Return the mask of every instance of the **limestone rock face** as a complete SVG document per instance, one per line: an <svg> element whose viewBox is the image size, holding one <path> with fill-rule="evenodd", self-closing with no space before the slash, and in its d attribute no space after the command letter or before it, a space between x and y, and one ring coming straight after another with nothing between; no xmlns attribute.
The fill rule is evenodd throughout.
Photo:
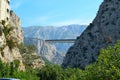
<svg viewBox="0 0 120 80"><path fill-rule="evenodd" d="M15 34L13 35L15 35L19 38L17 38L19 43L23 42L23 38L21 26L21 22L19 17L12 11L10 11L10 23L15 29L14 30Z"/></svg>
<svg viewBox="0 0 120 80"><path fill-rule="evenodd" d="M100 50L102 48L104 48L108 46L113 45L119 38L120 40L120 0L104 0L102 4L100 6L98 13L96 17L93 21L82 34L81 36L77 37L77 38L73 46L71 46L67 52L62 65L65 69L67 66L72 67L76 67L84 69L85 67L86 66L91 63L95 61L96 61L97 58Z"/></svg>
<svg viewBox="0 0 120 80"><path fill-rule="evenodd" d="M6 26L1 24L0 22L0 60L1 60L6 63L9 62L13 62L15 60L19 60L22 64L22 57L17 46L19 42L18 43L18 38L15 33L16 28L14 28L10 26L6 25ZM20 68L21 70L25 70L25 66L21 66Z"/></svg>
<svg viewBox="0 0 120 80"><path fill-rule="evenodd" d="M2 30L1 28L0 33L0 48L4 47L6 44L6 40Z"/></svg>
<svg viewBox="0 0 120 80"><path fill-rule="evenodd" d="M25 53L20 53L20 50L19 46L22 42L23 44L23 39L21 27L20 18L12 11L10 11L10 16L8 21L4 20L1 20L0 23L0 60L5 63L14 62L14 61L18 61L20 62L19 66L19 70L25 70L26 65L24 64L28 64L27 61L26 57L32 57L31 55L27 55L27 53L25 56L21 55ZM45 63L41 61L43 60L39 57L38 57L37 53L35 54L34 55L35 58L34 59L32 58L28 59L31 65L32 64L33 66L30 67L37 68L41 68L44 64ZM0 16L2 16L1 14ZM24 63L25 62L27 63Z"/></svg>
<svg viewBox="0 0 120 80"><path fill-rule="evenodd" d="M13 62L16 60L18 60L20 62L19 66L19 70L25 70L26 65L24 64L27 64L34 68L41 68L44 64L44 63L40 57L40 56L37 55L37 53L28 54L24 53L21 53L19 47L19 46L22 41L19 41L19 37L17 36L16 29L14 26L8 25L2 25L1 23L0 30L0 60L1 60L6 63Z"/></svg>
<svg viewBox="0 0 120 80"><path fill-rule="evenodd" d="M63 55L58 51L57 50L55 46L49 43L47 43L43 40L38 39L40 40L36 39L32 38L34 39L31 38L24 38L24 43L27 44L31 44L35 46L36 46L37 50L37 54L38 52L39 54L43 59L44 60L46 60L52 63L58 64L62 64L63 59Z"/></svg>
<svg viewBox="0 0 120 80"><path fill-rule="evenodd" d="M42 55L44 59L46 59L52 63L59 64L60 65L62 63L63 59L63 55L61 55L59 51L57 51L56 47L53 45L46 42L44 42L42 47L41 48L40 54Z"/></svg>
<svg viewBox="0 0 120 80"><path fill-rule="evenodd" d="M41 57L41 56L36 53L28 54L24 53L23 55L22 53L23 61L27 66L30 66L34 68L34 69L38 69L42 68L45 64Z"/></svg>

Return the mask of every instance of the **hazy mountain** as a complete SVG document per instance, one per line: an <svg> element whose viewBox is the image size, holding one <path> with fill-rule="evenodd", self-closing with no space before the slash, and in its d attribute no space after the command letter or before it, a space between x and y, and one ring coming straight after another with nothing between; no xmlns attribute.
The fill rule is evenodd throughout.
<svg viewBox="0 0 120 80"><path fill-rule="evenodd" d="M31 37L34 38L32 37L36 38L39 38L44 40L49 39L74 39L79 35L85 30L87 25L70 25L66 26L56 27L51 26L41 27L42 26L37 26L23 27L22 30L23 28L23 33L24 37L29 37L27 38ZM64 43L56 43L55 45L57 49L58 50L65 53L66 51L72 44Z"/></svg>
<svg viewBox="0 0 120 80"><path fill-rule="evenodd" d="M50 26L43 27L39 26L23 27L23 33L24 37L27 37L24 40L25 43L28 44L34 44L37 48L38 52L43 58L48 60L49 61L53 63L60 64L62 63L63 59L64 56L67 50L72 44L73 43L55 43L55 44L53 43L51 44L44 42L44 40L49 39L75 39L76 37L77 36L81 34L86 28L86 25L69 25L67 26L56 27ZM31 38L36 38L43 39L41 40L29 39Z"/></svg>

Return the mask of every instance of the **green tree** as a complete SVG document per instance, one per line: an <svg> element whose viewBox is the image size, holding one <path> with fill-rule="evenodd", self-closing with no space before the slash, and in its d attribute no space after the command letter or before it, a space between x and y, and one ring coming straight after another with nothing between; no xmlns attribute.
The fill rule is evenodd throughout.
<svg viewBox="0 0 120 80"><path fill-rule="evenodd" d="M97 62L96 62L93 64L87 67L86 70L88 73L88 75L87 75L89 79L90 80L96 79L97 80L119 80L120 78L120 41L118 41L117 44L116 44L113 46L111 46L106 49L102 49L98 58Z"/></svg>
<svg viewBox="0 0 120 80"><path fill-rule="evenodd" d="M33 45L27 45L27 47L29 51L29 53L33 53L37 50L35 46Z"/></svg>
<svg viewBox="0 0 120 80"><path fill-rule="evenodd" d="M36 47L33 45L26 45L22 43L18 46L21 54L25 53L28 54L34 53L36 51Z"/></svg>
<svg viewBox="0 0 120 80"><path fill-rule="evenodd" d="M62 77L60 76L64 76L62 74L62 68L60 66L54 65L46 65L46 66L42 68L38 74L38 75L40 78L40 80L62 80Z"/></svg>

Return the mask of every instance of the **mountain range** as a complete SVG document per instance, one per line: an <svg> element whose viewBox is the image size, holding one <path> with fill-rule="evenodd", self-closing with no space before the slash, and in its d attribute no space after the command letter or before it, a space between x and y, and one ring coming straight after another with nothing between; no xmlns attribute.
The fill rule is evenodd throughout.
<svg viewBox="0 0 120 80"><path fill-rule="evenodd" d="M58 27L48 26L43 27L41 26L35 26L25 27L21 28L23 29L23 33L24 37L29 38L36 38L45 40L52 39L76 39L77 35L78 36L86 29L87 25L80 25L75 24L71 25ZM67 50L72 44L62 43L64 44L60 43L61 44L57 43L55 45L57 49L58 50L65 53Z"/></svg>
<svg viewBox="0 0 120 80"><path fill-rule="evenodd" d="M57 64L61 64L63 60L63 56L64 57L66 52L68 49L72 44L73 43L47 43L43 40L56 39L74 39L79 35L86 29L87 25L77 25L73 24L75 25L61 26L61 27L45 26L47 27L36 26L24 27L22 28L24 37L25 37L24 40L25 44L32 44L36 46L37 48L38 53L39 53L45 61L45 59L53 63ZM37 40L38 39L40 40Z"/></svg>

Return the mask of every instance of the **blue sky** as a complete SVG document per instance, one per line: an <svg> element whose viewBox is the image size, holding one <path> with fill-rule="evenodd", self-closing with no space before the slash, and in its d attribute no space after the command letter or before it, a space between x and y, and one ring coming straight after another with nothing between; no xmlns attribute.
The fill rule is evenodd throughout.
<svg viewBox="0 0 120 80"><path fill-rule="evenodd" d="M103 0L11 0L11 9L15 11L14 12L21 18L21 21L22 27L33 26L58 26L74 24L89 24L95 17L98 10L99 6Z"/></svg>

